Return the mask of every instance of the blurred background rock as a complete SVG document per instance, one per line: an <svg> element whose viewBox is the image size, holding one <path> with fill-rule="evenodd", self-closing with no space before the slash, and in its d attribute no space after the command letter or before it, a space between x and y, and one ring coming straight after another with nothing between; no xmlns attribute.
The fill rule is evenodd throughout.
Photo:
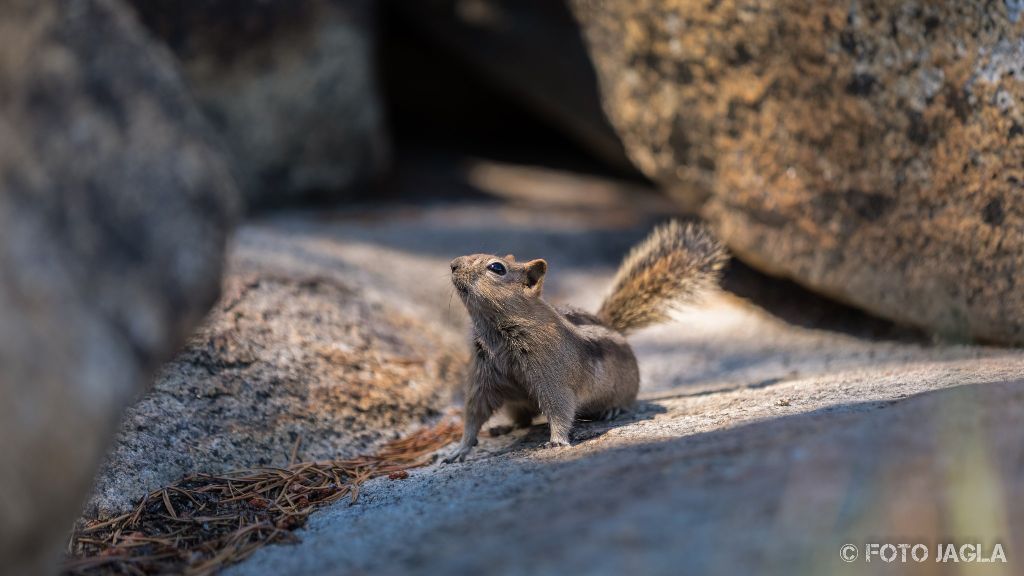
<svg viewBox="0 0 1024 576"><path fill-rule="evenodd" d="M455 52L472 69L499 86L610 166L621 167L622 147L634 166L677 200L681 209L706 216L741 261L896 321L917 325L948 337L1014 343L1024 341L1024 295L1015 287L1024 254L1020 193L1024 184L1024 85L1020 77L1024 51L1016 13L1009 4L973 2L868 2L864 3L596 1L522 2L494 0L395 2L392 8L429 41ZM616 130L611 138L594 97Z"/></svg>
<svg viewBox="0 0 1024 576"><path fill-rule="evenodd" d="M13 1L0 4L0 354L0 476L0 557L5 572L25 575L49 572L125 406L148 386L159 363L169 358L217 298L225 241L238 209L237 191L214 134L194 106L169 54L149 38L128 9L116 2L55 2Z"/></svg>
<svg viewBox="0 0 1024 576"><path fill-rule="evenodd" d="M461 310L443 309L444 262L457 251L511 247L551 258L569 274L562 298L589 287L656 220L679 214L706 219L736 255L725 288L795 327L849 334L827 356L848 361L878 339L908 343L878 353L929 360L975 355L956 346L919 352L926 339L1018 345L1024 342L1024 27L1017 2L981 0L802 2L796 0L689 2L658 0L390 0L194 0L11 0L0 9L0 458L17 464L0 471L0 555L19 574L49 567L118 423L121 428L86 511L111 515L144 493L187 472L278 462L298 441L311 459L363 450L437 415L461 379ZM768 357L784 353L729 334L716 349L680 356L685 339L650 344L647 355L668 354L648 380L699 387L754 378ZM832 339L785 339L772 330L755 334L794 342L793 350L818 350ZM810 353L789 352L801 370L822 368ZM238 213L257 219L226 242ZM688 379L677 372L682 361L707 367ZM181 352L123 419L121 412Z"/></svg>
<svg viewBox="0 0 1024 576"><path fill-rule="evenodd" d="M1017 286L1024 263L1024 216L1019 198L1024 184L1024 82L1021 77L1024 52L1017 12L1004 2L865 2L809 3L801 1L639 2L572 1L601 77L605 108L637 166L683 202L699 206L739 258L770 274L793 278L805 286L895 320L915 324L948 336L1012 343L1024 342L1024 293Z"/></svg>
<svg viewBox="0 0 1024 576"><path fill-rule="evenodd" d="M211 126L219 132L232 159L243 194L251 207L258 208L313 198L341 199L370 184L387 168L389 148L383 122L383 111L374 68L377 38L375 3L371 0L277 0L253 2L242 0L210 0L193 2L132 0L141 22L173 51L190 88Z"/></svg>

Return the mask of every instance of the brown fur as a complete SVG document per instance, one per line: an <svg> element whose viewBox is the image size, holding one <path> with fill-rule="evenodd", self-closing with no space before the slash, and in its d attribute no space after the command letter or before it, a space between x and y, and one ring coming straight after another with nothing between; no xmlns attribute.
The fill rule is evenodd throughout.
<svg viewBox="0 0 1024 576"><path fill-rule="evenodd" d="M452 280L472 319L473 355L465 402L463 439L451 460L462 460L477 442L478 431L496 410L504 407L518 426L528 426L538 413L547 416L551 428L549 446L569 445L569 433L577 414L592 418L613 415L633 405L639 388L639 373L635 357L623 333L664 319L680 297L692 301L701 289L712 286L725 256L719 245L700 229L672 222L658 229L626 258L617 276L612 293L596 315L570 307L555 308L541 298L547 264L543 259L519 263L512 258L481 254L459 257L451 261ZM498 262L507 271L500 275L487 267Z"/></svg>
<svg viewBox="0 0 1024 576"><path fill-rule="evenodd" d="M668 320L671 310L682 304L692 303L703 292L717 283L719 272L728 258L724 249L703 227L671 221L655 230L645 241L635 247L624 260L614 280L612 293L603 303L597 315L609 326L625 334L631 331Z"/></svg>

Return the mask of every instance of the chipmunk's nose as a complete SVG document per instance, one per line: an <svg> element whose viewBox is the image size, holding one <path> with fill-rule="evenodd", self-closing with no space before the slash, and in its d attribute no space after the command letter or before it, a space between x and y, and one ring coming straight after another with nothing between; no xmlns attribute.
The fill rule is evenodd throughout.
<svg viewBox="0 0 1024 576"><path fill-rule="evenodd" d="M452 260L451 259L450 266L451 270L454 274L459 268L461 264L461 257L460 257Z"/></svg>

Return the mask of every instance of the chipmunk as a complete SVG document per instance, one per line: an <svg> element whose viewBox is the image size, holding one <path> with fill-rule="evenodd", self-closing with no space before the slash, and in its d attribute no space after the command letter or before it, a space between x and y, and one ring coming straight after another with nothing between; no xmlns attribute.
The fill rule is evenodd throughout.
<svg viewBox="0 0 1024 576"><path fill-rule="evenodd" d="M550 423L550 440L544 446L568 446L574 418L609 419L632 406L637 396L640 381L637 361L625 336L634 330L668 320L670 311L680 305L694 302L706 290L716 285L727 256L724 248L701 227L672 221L658 228L626 256L615 277L612 290L595 315L574 307L554 307L540 297L548 265L542 258L518 264L513 257L476 254L455 258L450 264L453 284L471 317L473 351L464 408L464 431L460 445L445 462L462 461L476 444L479 430L495 411L504 406L517 427L526 427L542 412Z"/></svg>

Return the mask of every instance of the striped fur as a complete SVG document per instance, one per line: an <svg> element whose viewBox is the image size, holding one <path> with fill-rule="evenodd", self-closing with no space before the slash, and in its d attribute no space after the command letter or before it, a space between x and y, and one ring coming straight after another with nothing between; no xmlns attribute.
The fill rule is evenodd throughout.
<svg viewBox="0 0 1024 576"><path fill-rule="evenodd" d="M671 311L680 306L696 302L704 292L716 285L721 271L728 257L726 251L703 227L673 220L655 229L649 237L630 252L624 260L613 282L613 289L600 308L598 316L606 325L624 334L654 324L668 320Z"/></svg>

